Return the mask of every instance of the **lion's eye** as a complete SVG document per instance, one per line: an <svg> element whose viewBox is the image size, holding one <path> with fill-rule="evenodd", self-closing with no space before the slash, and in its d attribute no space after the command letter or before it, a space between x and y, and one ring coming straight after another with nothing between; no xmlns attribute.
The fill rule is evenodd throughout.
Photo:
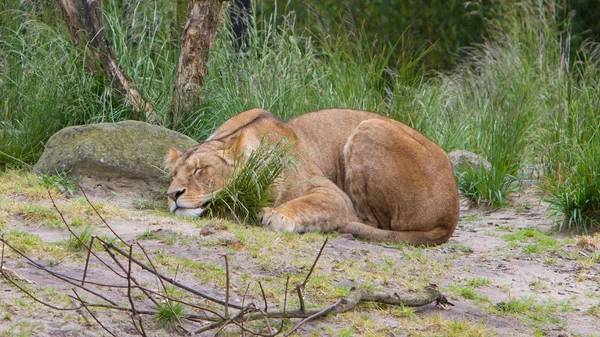
<svg viewBox="0 0 600 337"><path fill-rule="evenodd" d="M203 169L197 168L196 168L193 173L194 176L197 176L201 174L202 170Z"/></svg>

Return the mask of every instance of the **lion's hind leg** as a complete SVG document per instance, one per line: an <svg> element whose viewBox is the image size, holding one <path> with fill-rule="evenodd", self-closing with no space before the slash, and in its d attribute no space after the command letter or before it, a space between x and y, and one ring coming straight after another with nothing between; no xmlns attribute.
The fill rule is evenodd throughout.
<svg viewBox="0 0 600 337"><path fill-rule="evenodd" d="M370 240L381 241L401 241L417 245L442 243L448 240L455 228L458 218L458 197L451 167L445 152L436 145L414 130L406 130L393 121L372 119L363 121L349 138L344 149L345 179L344 189L352 201L360 222L346 224L340 231L351 233ZM375 224L377 229L368 225Z"/></svg>

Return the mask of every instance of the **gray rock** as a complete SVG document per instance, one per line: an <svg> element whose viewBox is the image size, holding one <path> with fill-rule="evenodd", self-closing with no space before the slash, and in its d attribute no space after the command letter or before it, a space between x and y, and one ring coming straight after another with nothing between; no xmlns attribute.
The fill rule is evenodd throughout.
<svg viewBox="0 0 600 337"><path fill-rule="evenodd" d="M44 152L34 167L34 172L44 174L55 174L66 170L72 176L109 180L114 179L134 179L141 180L152 186L163 186L168 184L168 175L164 168L164 158L171 146L183 150L198 144L195 140L176 132L161 127L138 121L124 121L115 123L105 123L68 127L63 129L52 136L47 143Z"/></svg>
<svg viewBox="0 0 600 337"><path fill-rule="evenodd" d="M479 168L482 164L486 171L490 171L492 166L490 162L478 155L474 153L464 150L455 150L447 154L448 155L453 166L456 170L460 170L464 169L465 165L469 165L475 168Z"/></svg>

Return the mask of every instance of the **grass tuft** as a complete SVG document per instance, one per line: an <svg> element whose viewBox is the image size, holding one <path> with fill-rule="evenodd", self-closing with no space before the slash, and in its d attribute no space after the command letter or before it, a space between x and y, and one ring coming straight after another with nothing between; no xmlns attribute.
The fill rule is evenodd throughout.
<svg viewBox="0 0 600 337"><path fill-rule="evenodd" d="M162 327L172 329L176 327L182 320L185 316L185 308L183 304L179 302L175 302L167 300L163 303L159 303L156 308L156 312L154 317L157 323Z"/></svg>
<svg viewBox="0 0 600 337"><path fill-rule="evenodd" d="M270 194L269 187L281 180L286 178L281 176L288 170L294 170L298 164L298 158L291 153L293 143L281 141L274 144L264 142L248 156L248 160L243 160L241 155L238 159L231 179L222 190L216 192L212 198L207 210L211 216L232 217L239 222L245 222L253 224L260 224L259 213L261 208L267 206L273 202L273 195Z"/></svg>
<svg viewBox="0 0 600 337"><path fill-rule="evenodd" d="M41 183L44 188L49 189L53 189L58 191L64 194L73 195L78 188L76 181L72 179L68 176L68 173L63 171L54 175L43 175L41 178Z"/></svg>
<svg viewBox="0 0 600 337"><path fill-rule="evenodd" d="M72 234L66 242L66 246L70 251L77 252L86 250L88 248L92 238L93 232L93 225L88 225L81 230L75 233L76 237L75 238Z"/></svg>

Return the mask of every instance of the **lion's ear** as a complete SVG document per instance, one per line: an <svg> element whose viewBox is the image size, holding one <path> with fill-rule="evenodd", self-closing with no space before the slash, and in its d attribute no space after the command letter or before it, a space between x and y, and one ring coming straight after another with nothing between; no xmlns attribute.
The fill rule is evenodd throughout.
<svg viewBox="0 0 600 337"><path fill-rule="evenodd" d="M170 148L170 149L165 159L167 163L167 164L172 165L177 159L183 155L184 154L180 151L174 148Z"/></svg>
<svg viewBox="0 0 600 337"><path fill-rule="evenodd" d="M229 166L233 165L236 156L243 147L242 145L243 141L243 134L240 134L231 138L224 144L222 152L222 157Z"/></svg>

